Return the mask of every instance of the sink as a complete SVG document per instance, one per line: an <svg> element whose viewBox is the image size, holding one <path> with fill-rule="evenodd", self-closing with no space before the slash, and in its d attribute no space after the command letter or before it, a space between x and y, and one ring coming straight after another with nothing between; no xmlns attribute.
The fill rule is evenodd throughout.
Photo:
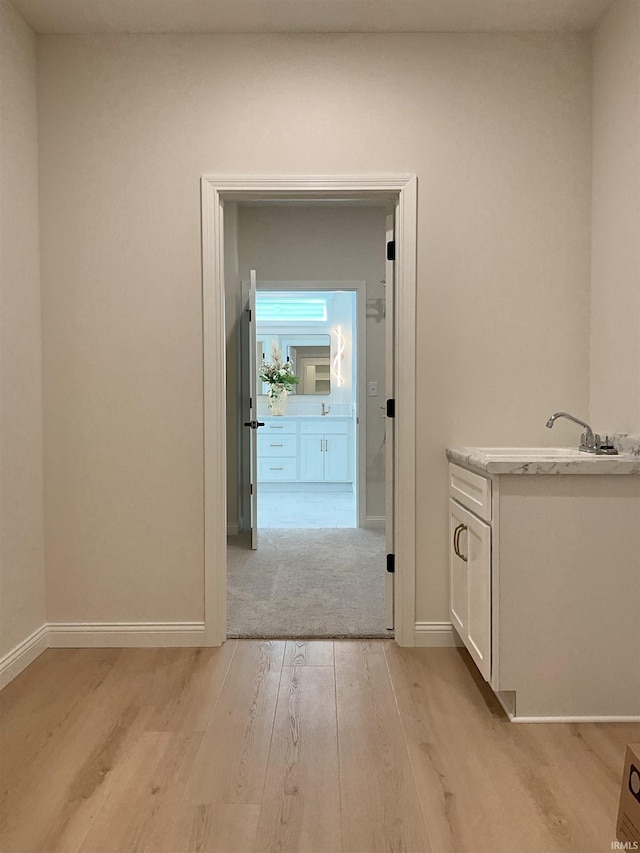
<svg viewBox="0 0 640 853"><path fill-rule="evenodd" d="M489 447L483 448L479 447L475 449L484 456L498 459L507 457L512 458L533 460L542 459L575 458L580 458L584 456L591 456L591 454L586 454L576 448L558 447Z"/></svg>

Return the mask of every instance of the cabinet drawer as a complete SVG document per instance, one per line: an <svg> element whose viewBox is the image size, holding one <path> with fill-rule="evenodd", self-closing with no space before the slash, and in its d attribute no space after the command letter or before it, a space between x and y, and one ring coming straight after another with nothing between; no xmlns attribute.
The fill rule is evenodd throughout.
<svg viewBox="0 0 640 853"><path fill-rule="evenodd" d="M492 494L491 485L491 480L474 473L452 463L449 463L449 495L485 521L491 521L492 515L491 498Z"/></svg>
<svg viewBox="0 0 640 853"><path fill-rule="evenodd" d="M277 419L264 419L265 426L260 428L259 435L263 436L271 434L275 435L288 434L296 434L296 421L281 418Z"/></svg>
<svg viewBox="0 0 640 853"><path fill-rule="evenodd" d="M258 452L260 456L272 458L275 457L296 457L296 436L285 433L281 435L258 435Z"/></svg>
<svg viewBox="0 0 640 853"><path fill-rule="evenodd" d="M258 464L258 481L275 481L279 480L286 481L294 481L297 477L297 467L295 458L283 458L281 459L274 458L270 459L259 459Z"/></svg>
<svg viewBox="0 0 640 853"><path fill-rule="evenodd" d="M310 434L321 435L335 435L339 434L346 435L348 431L348 422L344 421L331 421L326 418L321 421L305 422L301 422L301 434L306 435Z"/></svg>

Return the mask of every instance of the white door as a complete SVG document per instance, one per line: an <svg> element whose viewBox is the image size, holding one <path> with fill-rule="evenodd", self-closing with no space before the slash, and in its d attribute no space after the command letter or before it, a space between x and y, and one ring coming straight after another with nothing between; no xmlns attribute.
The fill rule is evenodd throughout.
<svg viewBox="0 0 640 853"><path fill-rule="evenodd" d="M391 253L387 250L385 282L385 393L387 399L395 399L395 381L394 358L395 344L394 303L394 261L389 257ZM385 436L385 534L387 555L395 555L394 538L394 513L395 509L394 488L394 431L395 419L387 416ZM394 574L388 570L393 567L388 558L385 576L385 627L391 631L394 627ZM395 247L395 235L394 231L395 213L389 213L386 218L386 233L387 249L390 243Z"/></svg>
<svg viewBox="0 0 640 853"><path fill-rule="evenodd" d="M484 678L488 681L491 676L491 527L450 498L450 613L452 622Z"/></svg>
<svg viewBox="0 0 640 853"><path fill-rule="evenodd" d="M250 513L251 547L254 551L258 546L258 427L264 425L259 422L257 413L258 393L257 339L256 332L256 270L250 270L250 277L248 312L249 321L248 325L249 331L248 337L249 353L248 361L249 365L249 385L250 389L249 410L249 421L244 424L250 431Z"/></svg>
<svg viewBox="0 0 640 853"><path fill-rule="evenodd" d="M462 514L462 508L453 500L449 498L449 544L450 552L449 559L450 581L450 618L455 629L466 644L468 616L468 598L467 565L466 555L459 550L458 539L466 528L465 523L467 516Z"/></svg>
<svg viewBox="0 0 640 853"><path fill-rule="evenodd" d="M348 482L350 478L348 459L348 435L328 435L324 436L324 480L334 482Z"/></svg>
<svg viewBox="0 0 640 853"><path fill-rule="evenodd" d="M324 435L300 435L300 478L304 481L322 481L324 478Z"/></svg>
<svg viewBox="0 0 640 853"><path fill-rule="evenodd" d="M468 530L460 538L459 550L467 556L468 607L467 616L467 647L485 680L489 681L491 676L491 527L470 513L466 523ZM462 551L466 544L466 552Z"/></svg>

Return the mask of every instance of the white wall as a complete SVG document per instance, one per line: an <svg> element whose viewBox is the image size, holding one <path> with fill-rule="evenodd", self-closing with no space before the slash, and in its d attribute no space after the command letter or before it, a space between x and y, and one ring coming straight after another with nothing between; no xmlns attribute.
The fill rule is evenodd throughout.
<svg viewBox="0 0 640 853"><path fill-rule="evenodd" d="M44 547L42 490L43 486L43 461L38 186L36 56L36 37L5 0L0 0L0 415L1 419L0 478L0 659L45 623Z"/></svg>
<svg viewBox="0 0 640 853"><path fill-rule="evenodd" d="M46 469L45 482L47 584L51 621L202 619L203 556L202 333L199 178L203 174L323 174L415 172L419 180L418 291L417 620L447 619L446 444L574 443L577 437L569 424L545 431L546 417L558 408L585 413L588 401L591 128L590 47L588 36L474 34L301 36L45 36L39 42L41 206L42 229Z"/></svg>
<svg viewBox="0 0 640 853"><path fill-rule="evenodd" d="M640 434L640 6L636 0L616 0L595 32L593 54L593 194L591 328L591 421L601 431Z"/></svg>
<svg viewBox="0 0 640 853"><path fill-rule="evenodd" d="M241 206L239 221L239 254L241 275L247 279L250 268L256 268L261 279L268 281L323 280L332 281L365 281L367 305L366 342L367 381L378 380L380 397L366 399L366 462L367 470L366 513L369 518L382 518L384 514L384 420L380 407L384 401L385 357L384 316L373 316L380 303L384 304L384 286L381 282L385 275L385 209L380 207L321 206L309 207Z"/></svg>

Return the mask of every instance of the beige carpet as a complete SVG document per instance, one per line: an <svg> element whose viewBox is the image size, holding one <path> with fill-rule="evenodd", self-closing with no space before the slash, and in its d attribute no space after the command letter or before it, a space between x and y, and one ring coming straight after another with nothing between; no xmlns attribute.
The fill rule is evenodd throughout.
<svg viewBox="0 0 640 853"><path fill-rule="evenodd" d="M383 532L365 529L314 528L310 529L271 529L260 531L259 549L252 552L245 537L229 537L228 542L228 637L284 638L389 637L394 634L384 628L385 545Z"/></svg>

